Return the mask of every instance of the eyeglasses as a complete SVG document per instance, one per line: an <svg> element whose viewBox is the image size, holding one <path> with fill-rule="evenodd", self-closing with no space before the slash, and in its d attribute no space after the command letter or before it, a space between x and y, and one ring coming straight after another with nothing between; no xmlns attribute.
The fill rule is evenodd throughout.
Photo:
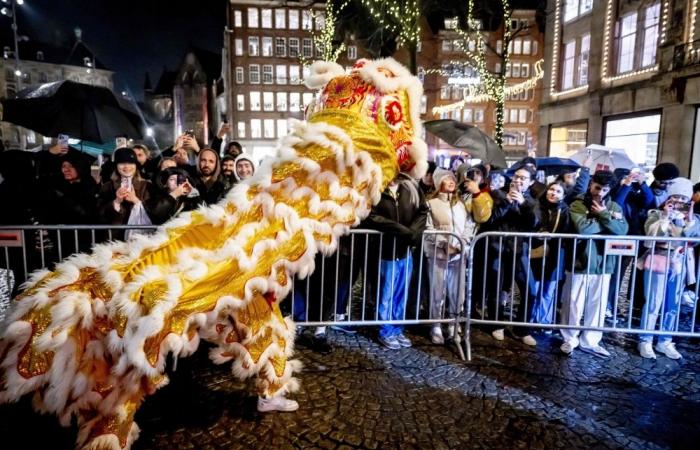
<svg viewBox="0 0 700 450"><path fill-rule="evenodd" d="M523 181L527 181L531 178L529 176L515 175L513 176L513 180Z"/></svg>

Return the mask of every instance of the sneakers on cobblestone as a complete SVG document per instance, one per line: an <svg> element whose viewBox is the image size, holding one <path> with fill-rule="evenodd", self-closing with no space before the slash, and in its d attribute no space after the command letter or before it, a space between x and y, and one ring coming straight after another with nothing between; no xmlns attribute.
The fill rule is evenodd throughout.
<svg viewBox="0 0 700 450"><path fill-rule="evenodd" d="M594 347L580 347L582 351L589 353L595 356L601 357L605 357L606 358L610 356L610 353L603 347L599 345L598 345Z"/></svg>
<svg viewBox="0 0 700 450"><path fill-rule="evenodd" d="M438 345L443 345L444 343L444 339L441 328L439 325L433 327L430 334L432 343Z"/></svg>
<svg viewBox="0 0 700 450"><path fill-rule="evenodd" d="M561 352L568 356L569 355L572 353L574 348L571 343L567 342L564 342L560 347Z"/></svg>
<svg viewBox="0 0 700 450"><path fill-rule="evenodd" d="M401 348L401 346L396 338L397 337L385 337L379 336L378 341L385 347L392 350L397 350Z"/></svg>
<svg viewBox="0 0 700 450"><path fill-rule="evenodd" d="M537 344L537 342L531 335L527 335L523 337L522 336L521 340L525 345L532 346L536 346Z"/></svg>
<svg viewBox="0 0 700 450"><path fill-rule="evenodd" d="M270 412L274 411L287 412L292 412L297 410L299 406L297 402L293 400L288 399L281 395L274 397L268 399L260 397L258 398L257 407L258 412Z"/></svg>
<svg viewBox="0 0 700 450"><path fill-rule="evenodd" d="M673 342L667 341L665 342L659 342L655 347L656 351L663 354L667 357L674 360L681 359L682 355L677 351Z"/></svg>
<svg viewBox="0 0 700 450"><path fill-rule="evenodd" d="M491 333L493 338L498 341L503 341L504 339L504 329L499 329L495 330Z"/></svg>
<svg viewBox="0 0 700 450"><path fill-rule="evenodd" d="M656 355L652 347L652 343L650 342L639 342L638 347L638 348L640 354L643 358L652 359L656 359Z"/></svg>
<svg viewBox="0 0 700 450"><path fill-rule="evenodd" d="M412 347L412 342L402 333L401 333L395 337L401 347L406 347L404 348Z"/></svg>

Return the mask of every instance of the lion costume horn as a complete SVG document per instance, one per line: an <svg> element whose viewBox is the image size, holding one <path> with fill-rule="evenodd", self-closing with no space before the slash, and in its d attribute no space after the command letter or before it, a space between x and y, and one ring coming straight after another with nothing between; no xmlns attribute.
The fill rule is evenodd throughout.
<svg viewBox="0 0 700 450"><path fill-rule="evenodd" d="M313 63L308 86L320 89L316 101L307 108L307 122L292 122L290 135L281 139L275 157L265 161L253 177L237 185L218 204L185 213L160 227L154 234L95 246L92 253L71 256L51 270L34 273L12 305L0 343L0 402L17 401L23 394L34 392L36 409L57 414L65 426L75 414L80 428L76 446L86 449L127 449L138 436L138 427L132 419L144 397L169 382L164 372L167 353L183 357L195 352L201 338L216 344L209 354L215 363L233 362L233 372L239 377L257 376L259 395L270 397L292 391L299 385L293 375L301 365L292 359L294 324L281 316L278 302L290 292L292 276L304 277L313 271L316 252L334 253L339 237L366 217L388 183L402 170L418 178L426 171L426 145L420 138L419 106L422 93L421 83L393 59L361 60L347 73L336 63Z"/></svg>

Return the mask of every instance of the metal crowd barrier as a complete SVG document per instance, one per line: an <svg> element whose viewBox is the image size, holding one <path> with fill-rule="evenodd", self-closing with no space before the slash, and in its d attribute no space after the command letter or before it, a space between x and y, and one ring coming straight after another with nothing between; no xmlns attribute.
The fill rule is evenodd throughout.
<svg viewBox="0 0 700 450"><path fill-rule="evenodd" d="M694 248L700 244L700 238L679 237L621 236L568 234L487 232L476 236L472 242L467 261L467 305L468 317L466 321L465 340L467 359L471 360L470 333L472 324L491 326L492 328L519 327L534 329L566 329L684 337L700 337L700 332L696 331L697 300L690 312L681 310L681 297L686 287L700 278L700 266L694 259ZM547 276L556 280L548 313L552 319L551 323L533 320L533 302L540 308L544 300L543 283ZM585 284L579 286L579 295L583 292L583 314L579 323L573 323L561 314L568 311L571 299L575 297L572 273L578 275ZM649 312L646 300L663 292L664 299L657 299L661 304L653 329L647 329L643 322ZM603 280L599 299L590 295L589 288L599 281L594 276L601 263L609 277L607 293ZM589 256L594 248L599 251L593 271L590 264L577 265L577 258L584 250ZM613 299L612 316L606 319L605 311L609 298ZM696 300L699 294L700 282L696 282L692 291ZM539 247L543 258L533 257L533 249ZM672 298L668 296L667 289L675 289ZM665 330L660 330L664 318L669 319L664 326Z"/></svg>
<svg viewBox="0 0 700 450"><path fill-rule="evenodd" d="M428 230L422 234L420 247L408 247L405 252L396 251L400 245L397 239L376 231L355 229L341 239L336 252L329 256L317 255L315 271L304 279L294 279L289 297L281 305L285 314L291 314L297 325L304 327L329 326L366 326L453 323L454 341L463 359L459 325L466 320L463 309L465 298L466 244L460 237L452 233ZM49 267L77 251L88 252L95 244L123 238L125 234L137 230L147 232L158 227L93 225L73 226L32 225L19 227L0 227L0 252L4 252L4 258L0 257L0 269L10 269L16 281L15 292L33 271ZM458 308L450 315L446 314L448 307L447 298L443 303L439 314L430 315L431 278L435 282L439 274L443 277L443 285L447 284L448 270L440 271L437 264L429 266L426 254L434 255L443 247L447 248L448 255L453 258L451 269L458 272L456 297L452 304ZM385 294L397 299L389 303L388 310L380 311L383 288ZM385 281L394 279L397 274L403 285L391 283L385 288ZM385 262L385 274L381 273L383 259L390 262ZM410 258L412 268L403 263Z"/></svg>

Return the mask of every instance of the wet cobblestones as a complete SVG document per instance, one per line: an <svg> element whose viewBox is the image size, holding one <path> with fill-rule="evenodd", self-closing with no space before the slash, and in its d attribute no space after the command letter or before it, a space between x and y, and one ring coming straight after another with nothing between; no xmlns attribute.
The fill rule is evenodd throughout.
<svg viewBox="0 0 700 450"><path fill-rule="evenodd" d="M189 359L181 359L169 385L148 399L136 417L142 431L134 449L229 449L246 448L269 449L441 449L474 448L550 449L561 448L694 448L700 440L700 358L696 352L697 340L679 339L678 350L686 357L679 362L660 357L656 361L639 358L634 337L619 334L607 336L603 341L613 355L609 360L578 352L567 358L557 352L561 341L555 336L538 336L539 345L534 349L509 338L499 343L480 331L473 331L472 362L460 362L454 348L434 346L425 338L425 328L414 328L409 331L415 347L392 352L377 345L370 330L355 335L329 334L334 352L324 356L298 345L298 356L306 366L300 375L303 387L294 397L301 405L297 413L257 414L251 383L235 380L228 366L216 366L208 360L204 348ZM41 416L32 412L27 398L18 404L0 406L0 428L5 448L73 448L75 428L60 428L54 416Z"/></svg>

